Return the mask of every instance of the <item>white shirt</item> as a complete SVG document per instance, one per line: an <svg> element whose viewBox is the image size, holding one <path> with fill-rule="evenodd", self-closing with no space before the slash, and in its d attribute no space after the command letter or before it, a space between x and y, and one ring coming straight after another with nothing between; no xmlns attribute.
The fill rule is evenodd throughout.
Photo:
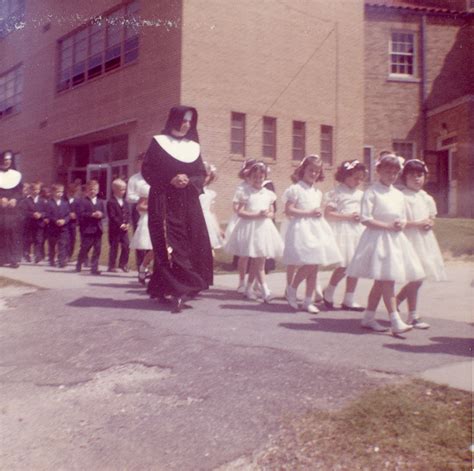
<svg viewBox="0 0 474 471"><path fill-rule="evenodd" d="M433 198L424 190L414 191L406 188L402 190L405 197L407 220L410 221L420 221L429 218L433 218L436 216L437 212L436 204Z"/></svg>
<svg viewBox="0 0 474 471"><path fill-rule="evenodd" d="M393 223L395 220L406 221L405 197L401 191L397 189L392 185L388 186L378 182L374 184L365 191L362 201L361 210L361 222L375 220L389 223Z"/></svg>
<svg viewBox="0 0 474 471"><path fill-rule="evenodd" d="M143 177L141 172L138 172L130 177L127 186L127 193L126 198L127 202L134 204L138 203L140 197L139 192L139 188L142 184L146 182Z"/></svg>
<svg viewBox="0 0 474 471"><path fill-rule="evenodd" d="M120 206L123 207L123 202L124 204L123 198L116 197L117 200Z"/></svg>
<svg viewBox="0 0 474 471"><path fill-rule="evenodd" d="M361 203L363 195L363 191L357 188L353 189L342 183L326 193L324 199L325 205L332 208L340 214L347 214L360 213L361 209Z"/></svg>
<svg viewBox="0 0 474 471"><path fill-rule="evenodd" d="M313 186L309 185L303 181L300 181L286 189L282 197L284 203L290 202L294 205L296 209L307 210L313 210L321 207L322 199L322 192Z"/></svg>

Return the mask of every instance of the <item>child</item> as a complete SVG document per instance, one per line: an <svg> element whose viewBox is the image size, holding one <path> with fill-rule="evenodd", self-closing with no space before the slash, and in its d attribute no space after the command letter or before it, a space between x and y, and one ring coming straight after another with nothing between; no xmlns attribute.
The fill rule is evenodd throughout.
<svg viewBox="0 0 474 471"><path fill-rule="evenodd" d="M22 196L18 203L19 208L21 215L22 225L21 223L22 237L22 247L23 257L26 262L31 262L31 242L29 233L28 228L28 217L27 210L28 198L30 194L30 183L24 182L22 190Z"/></svg>
<svg viewBox="0 0 474 471"><path fill-rule="evenodd" d="M293 184L285 192L285 212L290 219L286 232L283 264L298 267L290 285L287 289L287 301L293 309L298 309L297 294L298 287L302 281L306 280L306 290L302 308L311 313L319 313L318 309L313 302L313 298L316 287L318 269L319 265L328 265L340 263L342 258L330 227L324 219L321 207L322 199L322 192L314 186L317 181L323 180L322 161L318 155L311 155L304 158L292 176Z"/></svg>
<svg viewBox="0 0 474 471"><path fill-rule="evenodd" d="M129 248L129 242L128 233L130 218L130 213L128 204L124 199L127 187L127 184L121 179L115 179L112 183L112 187L113 195L107 203L107 213L109 222L108 229L108 236L110 248L109 253L108 272L117 272L115 268L119 247L121 247L121 251L119 259L119 268L124 272L128 272Z"/></svg>
<svg viewBox="0 0 474 471"><path fill-rule="evenodd" d="M72 258L74 251L76 240L77 226L79 215L79 208L80 200L79 196L80 192L80 185L74 183L70 183L67 187L67 200L69 204L70 208L70 217L69 222L67 225L68 236L67 257L68 262Z"/></svg>
<svg viewBox="0 0 474 471"><path fill-rule="evenodd" d="M405 187L402 191L405 197L407 217L407 223L405 227L405 234L417 253L427 276L436 281L446 281L446 275L442 255L432 229L436 215L436 205L432 197L422 189L428 172L426 164L418 159L413 159L406 162L402 172L401 179ZM416 312L418 292L422 284L422 280L411 281L403 287L397 296L397 306L407 299L409 313L407 323L417 329L426 329L430 327L428 323L422 321Z"/></svg>
<svg viewBox="0 0 474 471"><path fill-rule="evenodd" d="M101 249L101 243L103 230L102 221L105 216L105 203L97 196L99 192L99 185L97 180L89 180L86 185L86 197L81 200L80 207L80 220L81 243L76 266L76 271L80 272L91 248L93 249L91 261L91 274L96 275L102 274L98 269L98 265Z"/></svg>
<svg viewBox="0 0 474 471"><path fill-rule="evenodd" d="M138 281L144 285L149 272L149 266L153 260L153 249L148 224L148 199L150 188L150 186L144 179L137 184L135 191L138 198L136 208L140 216L137 225L136 229L133 235L130 247L138 252L140 250L143 254L140 265L138 267Z"/></svg>
<svg viewBox="0 0 474 471"><path fill-rule="evenodd" d="M354 254L357 245L364 228L360 221L360 209L363 192L358 188L365 178L366 174L366 166L357 160L344 161L336 171L335 179L340 184L325 195L325 216L332 228L343 259L341 266L334 270L328 285L323 291L323 300L326 307L333 308L334 296L337 285L345 275L346 269ZM341 308L352 311L363 311L363 308L354 302L354 293L357 283L357 278L347 277L345 293Z"/></svg>
<svg viewBox="0 0 474 471"><path fill-rule="evenodd" d="M353 258L346 271L348 277L373 279L374 283L369 295L364 317L361 323L362 327L379 332L388 330L379 324L375 319L376 309L382 295L390 318L392 335L396 335L410 330L412 326L403 322L397 310L395 294L395 282L418 281L425 276L422 266L412 246L402 231L406 221L405 199L402 193L393 186L402 167L401 158L393 154L384 154L376 164L376 171L380 180L367 189L363 196L361 210L361 221L366 227L362 235Z"/></svg>
<svg viewBox="0 0 474 471"><path fill-rule="evenodd" d="M257 161L254 159L247 159L243 164L237 176L242 180L237 187L232 200L233 206L233 213L229 221L223 238L228 241L239 219L238 212L241 198L246 189L249 185L248 176L248 171ZM234 268L237 267L239 275L239 282L237 292L241 294L245 293L246 286L245 279L248 266L248 257L241 258L234 256L233 264Z"/></svg>
<svg viewBox="0 0 474 471"><path fill-rule="evenodd" d="M47 202L40 196L42 185L40 182L35 182L30 185L30 193L25 202L26 219L27 245L25 252L29 254L31 246L32 244L34 247L34 262L39 264L45 257L44 248Z"/></svg>
<svg viewBox="0 0 474 471"><path fill-rule="evenodd" d="M204 184L203 192L199 197L209 236L212 248L217 249L223 246L224 238L224 234L220 227L213 209L216 198L216 192L208 187L216 178L216 170L215 166L211 165L207 162L204 163L207 175Z"/></svg>
<svg viewBox="0 0 474 471"><path fill-rule="evenodd" d="M246 264L250 256L251 259L248 281L244 295L249 299L258 299L252 285L256 279L262 287L264 302L271 302L272 295L266 283L264 270L265 258L280 256L283 251L283 242L272 220L273 214L272 206L276 199L275 194L262 186L267 174L266 165L262 162L256 162L248 168L247 174L249 185L244 186L238 197L237 213L239 218L230 236L225 248L229 253L239 256L239 264Z"/></svg>
<svg viewBox="0 0 474 471"><path fill-rule="evenodd" d="M52 197L48 202L47 209L47 217L49 221L48 239L49 257L49 262L50 266L56 266L56 247L58 252L58 267L63 268L67 265L68 232L67 225L70 219L70 207L68 202L63 198L64 194L64 185L57 183L52 185L51 189Z"/></svg>

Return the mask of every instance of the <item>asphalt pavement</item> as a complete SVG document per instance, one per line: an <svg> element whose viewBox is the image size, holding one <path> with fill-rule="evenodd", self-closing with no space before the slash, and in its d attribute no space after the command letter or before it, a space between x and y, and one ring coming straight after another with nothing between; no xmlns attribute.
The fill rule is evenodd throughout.
<svg viewBox="0 0 474 471"><path fill-rule="evenodd" d="M0 355L0 392L2 399L0 470L84 470L179 470L250 469L251 456L268 443L283 421L311 408L336 409L367 390L389 382L418 377L472 391L472 309L474 297L474 265L466 262L447 263L449 282L425 284L421 291L419 311L432 326L428 331L414 330L399 338L360 329L360 313L336 310L313 315L303 312L293 312L282 298L268 304L245 300L235 292L237 275L216 275L215 286L193 302L180 314L171 314L167 308L149 299L133 273L91 275L86 271L76 274L71 266L62 271L45 265L24 265L16 270L0 267L0 275L31 284L38 288L7 287L0 290ZM267 281L276 295L284 294L284 273L271 274ZM357 293L358 300L363 303L371 283L361 280ZM380 305L378 318L385 323L387 317ZM324 272L320 276L323 286L330 273Z"/></svg>

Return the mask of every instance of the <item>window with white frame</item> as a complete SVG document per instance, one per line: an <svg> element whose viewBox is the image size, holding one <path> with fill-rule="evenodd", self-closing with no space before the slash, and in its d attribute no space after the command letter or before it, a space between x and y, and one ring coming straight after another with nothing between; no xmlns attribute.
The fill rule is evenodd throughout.
<svg viewBox="0 0 474 471"><path fill-rule="evenodd" d="M299 121L293 121L293 128L292 151L292 159L299 161L305 157L305 139L306 129L305 122Z"/></svg>
<svg viewBox="0 0 474 471"><path fill-rule="evenodd" d="M270 117L263 117L263 146L262 153L263 157L266 157L276 159L276 118Z"/></svg>
<svg viewBox="0 0 474 471"><path fill-rule="evenodd" d="M415 34L411 32L399 32L393 31L391 34L389 50L390 58L390 75L397 77L415 77Z"/></svg>
<svg viewBox="0 0 474 471"><path fill-rule="evenodd" d="M406 161L415 158L415 144L412 142L406 141L402 141L396 140L398 141L393 141L392 146L393 151L398 155L404 157Z"/></svg>
<svg viewBox="0 0 474 471"><path fill-rule="evenodd" d="M321 125L320 132L320 156L323 162L329 165L333 165L333 127L328 125Z"/></svg>
<svg viewBox="0 0 474 471"><path fill-rule="evenodd" d="M17 29L24 20L25 10L25 0L0 0L0 38L4 37L9 33Z"/></svg>
<svg viewBox="0 0 474 471"><path fill-rule="evenodd" d="M19 111L20 109L22 97L23 79L22 66L20 65L0 76L0 119Z"/></svg>
<svg viewBox="0 0 474 471"><path fill-rule="evenodd" d="M231 115L231 137L230 141L231 149L231 154L234 154L244 156L245 154L245 147L246 117L244 113L232 112Z"/></svg>
<svg viewBox="0 0 474 471"><path fill-rule="evenodd" d="M94 19L86 26L63 38L58 41L58 58L59 62L57 90L62 91L76 86L110 71L134 61L138 58L138 34L139 30L138 13L138 0L135 0L124 5L105 15L100 16Z"/></svg>

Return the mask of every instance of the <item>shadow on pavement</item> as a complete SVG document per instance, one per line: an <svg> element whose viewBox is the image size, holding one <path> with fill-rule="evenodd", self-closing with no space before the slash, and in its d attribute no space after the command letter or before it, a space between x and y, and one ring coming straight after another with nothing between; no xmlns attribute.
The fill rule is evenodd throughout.
<svg viewBox="0 0 474 471"><path fill-rule="evenodd" d="M169 305L159 304L159 303L149 299L135 299L119 300L112 298L82 297L68 303L68 306L85 308L92 307L121 309L140 310L144 310L165 312L169 312L171 308Z"/></svg>
<svg viewBox="0 0 474 471"><path fill-rule="evenodd" d="M299 330L323 332L342 333L356 335L362 335L366 334L377 335L377 333L362 329L360 325L360 318L350 318L338 319L315 317L317 318L311 319L312 323L280 323L278 326L293 330Z"/></svg>
<svg viewBox="0 0 474 471"><path fill-rule="evenodd" d="M474 341L470 338L452 337L431 337L430 340L437 343L422 345L408 345L404 344L384 345L385 347L402 352L413 353L437 354L437 353L471 357L472 355L472 349L474 345Z"/></svg>
<svg viewBox="0 0 474 471"><path fill-rule="evenodd" d="M237 304L220 304L218 308L235 311L254 311L264 313L289 314L294 312L287 304L267 303L243 299L241 303Z"/></svg>

